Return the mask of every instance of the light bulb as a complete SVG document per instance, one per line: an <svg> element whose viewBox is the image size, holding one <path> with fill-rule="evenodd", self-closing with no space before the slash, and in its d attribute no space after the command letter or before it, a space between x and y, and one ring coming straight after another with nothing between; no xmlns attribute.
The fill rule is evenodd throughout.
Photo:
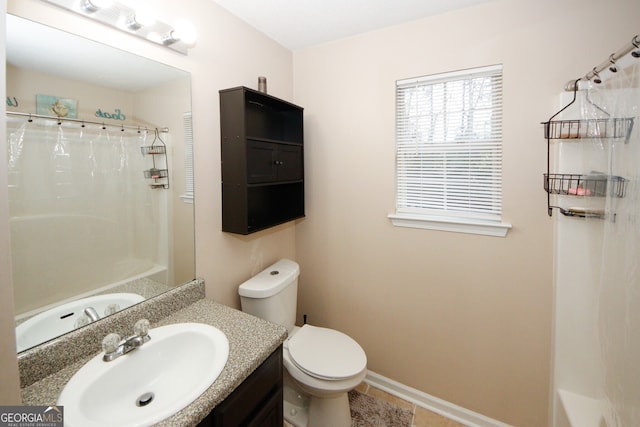
<svg viewBox="0 0 640 427"><path fill-rule="evenodd" d="M172 33L172 39L179 40L186 44L190 46L194 45L197 39L197 35L194 26L187 20L182 19L177 21L175 29Z"/></svg>
<svg viewBox="0 0 640 427"><path fill-rule="evenodd" d="M114 0L83 0L82 7L86 12L93 13L97 11L102 8L107 8L112 6Z"/></svg>
<svg viewBox="0 0 640 427"><path fill-rule="evenodd" d="M113 4L113 0L89 0L95 7L100 8L107 8L112 6Z"/></svg>
<svg viewBox="0 0 640 427"><path fill-rule="evenodd" d="M155 11L151 7L146 1L137 6L135 12L135 18L134 18L136 22L143 26L149 26L154 24L157 18Z"/></svg>

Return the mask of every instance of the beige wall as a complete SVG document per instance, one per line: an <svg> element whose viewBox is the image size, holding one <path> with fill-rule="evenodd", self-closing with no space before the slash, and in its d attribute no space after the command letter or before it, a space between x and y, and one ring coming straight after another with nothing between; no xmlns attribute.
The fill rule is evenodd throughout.
<svg viewBox="0 0 640 427"><path fill-rule="evenodd" d="M308 313L310 323L337 328L353 336L366 350L371 370L407 385L485 415L518 426L538 427L548 425L553 295L552 221L548 216L542 183L546 154L541 123L557 109L558 96L566 81L584 74L637 34L640 3L626 0L561 0L522 1L498 0L459 11L295 52L294 57L294 101L305 108L305 134L307 217L296 229L297 258L301 265L299 317ZM503 218L514 225L506 238L489 237L393 227L386 215L394 211L394 80L499 63L504 65L504 101Z"/></svg>
<svg viewBox="0 0 640 427"><path fill-rule="evenodd" d="M18 107L6 106L7 111L29 113L36 113L36 94L60 96L77 100L78 118L89 120L100 120L95 117L96 110L101 109L106 112L113 112L118 107L123 113L133 115L133 106L134 96L132 92L99 86L53 75L16 67L12 65L7 65L7 73L6 80L7 96L18 99ZM108 120L104 122L119 124L123 122L115 120Z"/></svg>
<svg viewBox="0 0 640 427"><path fill-rule="evenodd" d="M46 3L34 0L8 0L7 5L8 12L64 29L148 57L192 72L192 101L194 129L196 212L197 233L196 238L196 274L206 280L207 297L238 308L237 284L281 257L295 257L294 224L289 224L248 237L237 237L221 233L219 127L219 89L243 85L257 88L257 76L268 76L269 93L288 100L292 100L292 53L226 12L210 0L191 0L187 9L185 3L168 0L155 0L154 5L166 21L181 17L187 18L197 27L199 41L186 57L171 51L68 13ZM3 160L6 152L5 136L0 139L0 226L0 248L2 252L0 274L0 363L0 404L16 402L18 398L13 318L13 295L9 272L9 251L6 203L6 164Z"/></svg>

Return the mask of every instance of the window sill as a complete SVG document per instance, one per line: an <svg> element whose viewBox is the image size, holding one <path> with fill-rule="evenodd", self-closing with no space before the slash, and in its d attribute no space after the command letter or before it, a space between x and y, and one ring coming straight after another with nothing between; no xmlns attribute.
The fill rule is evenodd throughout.
<svg viewBox="0 0 640 427"><path fill-rule="evenodd" d="M394 226L425 229L443 231L482 235L498 237L505 237L512 225L508 223L491 221L469 220L454 218L448 218L433 216L425 216L402 214L390 214L388 216Z"/></svg>

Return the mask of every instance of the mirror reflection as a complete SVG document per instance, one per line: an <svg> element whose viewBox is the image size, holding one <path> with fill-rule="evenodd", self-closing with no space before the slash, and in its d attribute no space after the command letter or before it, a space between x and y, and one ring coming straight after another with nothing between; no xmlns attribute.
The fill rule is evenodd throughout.
<svg viewBox="0 0 640 427"><path fill-rule="evenodd" d="M190 76L186 72L15 16L7 15L7 130L10 225L18 352L114 313L194 278L194 246L190 130Z"/></svg>

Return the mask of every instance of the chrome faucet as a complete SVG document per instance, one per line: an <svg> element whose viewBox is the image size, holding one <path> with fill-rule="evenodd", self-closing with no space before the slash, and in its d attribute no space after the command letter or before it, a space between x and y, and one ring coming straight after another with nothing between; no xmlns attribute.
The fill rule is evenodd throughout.
<svg viewBox="0 0 640 427"><path fill-rule="evenodd" d="M89 306L90 307L86 307L83 311L85 315L89 318L91 322L94 322L100 319L99 315L93 307Z"/></svg>
<svg viewBox="0 0 640 427"><path fill-rule="evenodd" d="M114 333L107 334L102 342L102 347L104 352L103 361L108 362L113 360L131 351L140 347L151 339L151 338L148 332L149 330L150 322L146 319L139 319L134 326L134 335L133 335L122 340L118 334Z"/></svg>

